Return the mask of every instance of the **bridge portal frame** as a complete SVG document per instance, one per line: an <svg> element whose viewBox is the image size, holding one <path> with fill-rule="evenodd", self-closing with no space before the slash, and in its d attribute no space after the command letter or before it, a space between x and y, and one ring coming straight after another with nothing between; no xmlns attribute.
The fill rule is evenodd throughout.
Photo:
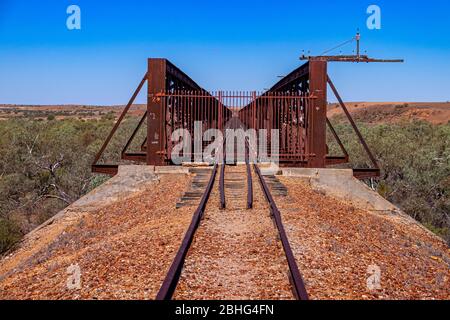
<svg viewBox="0 0 450 320"><path fill-rule="evenodd" d="M173 113L169 114L161 94L170 95L176 92L193 93L208 96L217 100L214 96L200 86L186 74L165 58L149 58L147 71L94 160L92 167L93 172L113 175L117 173L118 165L112 164L98 164L111 139L116 132L139 93L147 81L147 107L144 115L123 149L121 155L123 160L143 162L149 165L162 166L170 164L167 123L171 123L167 117L173 117ZM338 93L327 72L327 60L321 59L311 59L279 81L267 92L255 97L255 101L242 109L258 106L257 101L266 95L287 94L303 96L309 95L315 98L308 104L306 133L307 139L307 149L306 154L311 155L306 162L292 161L292 165L313 168L325 168L332 165L349 163L349 155L327 116L328 99L327 94L327 89L329 85L368 155L373 167L368 169L354 169L355 176L362 179L380 176L380 171L377 162ZM143 123L147 122L147 129L146 138L141 145L141 152L134 153L126 152ZM328 153L327 136L327 125L344 155L331 157ZM222 104L219 98L218 103L212 107L217 109L216 113L223 115L220 122L223 130L223 120L230 117L232 112ZM253 127L256 124L259 110L254 111Z"/></svg>

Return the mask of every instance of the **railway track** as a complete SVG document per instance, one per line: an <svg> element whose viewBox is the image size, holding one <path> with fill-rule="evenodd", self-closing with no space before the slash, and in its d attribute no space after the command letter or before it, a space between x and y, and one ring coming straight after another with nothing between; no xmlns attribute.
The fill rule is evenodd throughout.
<svg viewBox="0 0 450 320"><path fill-rule="evenodd" d="M200 203L197 209L194 213L191 223L182 241L182 243L176 255L157 295L155 300L170 300L172 297L178 283L187 253L192 242L196 231L202 218L214 184L218 168L217 163L213 169L211 176L205 191L200 201Z"/></svg>
<svg viewBox="0 0 450 320"><path fill-rule="evenodd" d="M257 174L261 185L264 191L265 196L269 204L272 217L274 220L279 233L282 244L286 257L289 267L289 274L290 280L296 299L303 300L309 300L305 285L301 275L286 234L282 221L281 214L273 198L261 172L258 166L255 163L254 168Z"/></svg>
<svg viewBox="0 0 450 320"><path fill-rule="evenodd" d="M265 179L257 165L250 165L247 145L245 165L215 165L187 232L157 295L156 300L187 299L261 299L266 300L270 298L308 300L308 295L285 231L280 213ZM253 175L259 182L258 186L253 184ZM205 285L215 288L209 292ZM286 278L286 268L289 274Z"/></svg>
<svg viewBox="0 0 450 320"><path fill-rule="evenodd" d="M231 203L231 209L240 209L245 201L245 209L253 209L253 180L251 167L247 157L245 166L231 166L221 165L219 184L220 200L220 208L223 210L227 208L227 198L230 205ZM246 195L241 191L246 188Z"/></svg>

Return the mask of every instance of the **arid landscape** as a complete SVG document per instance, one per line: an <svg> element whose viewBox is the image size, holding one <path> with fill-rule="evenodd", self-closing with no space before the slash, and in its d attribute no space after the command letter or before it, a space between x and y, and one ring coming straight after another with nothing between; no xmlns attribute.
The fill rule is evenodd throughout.
<svg viewBox="0 0 450 320"><path fill-rule="evenodd" d="M395 123L409 121L415 121L422 120L436 125L443 124L447 124L450 120L450 102L442 102L438 103L434 102L408 103L410 102L351 102L345 104L355 120L371 123ZM330 104L328 113L329 117L343 117L343 112L338 104Z"/></svg>
<svg viewBox="0 0 450 320"><path fill-rule="evenodd" d="M408 122L418 120L425 121L435 125L446 124L450 121L450 102L421 102L417 103L407 102L347 102L346 105L355 120L374 124ZM0 104L0 120L15 118L31 117L37 119L45 119L49 116L53 115L56 119L62 119L70 117L87 120L92 119L98 119L106 115L113 115L118 116L123 109L124 105L112 106L68 105L20 105ZM330 103L328 114L330 118L337 118L344 117L343 111L337 103ZM141 115L146 106L142 104L135 104L130 111L130 115Z"/></svg>
<svg viewBox="0 0 450 320"><path fill-rule="evenodd" d="M155 319L288 319L303 316L308 305L315 316L329 309L307 301L434 301L433 306L422 310L431 318L443 317L436 304L450 302L450 63L449 1L379 1L337 0L322 2L296 0L219 2L159 1L0 1L0 303L12 301L12 315L31 308L17 308L17 301L63 301L120 300L120 304L106 303L106 311L131 315L124 302L137 300L130 309L140 306ZM414 308L399 302L400 315L417 314ZM41 315L56 314L47 302ZM383 312L382 302L366 313ZM73 305L75 312L84 312L78 302ZM333 311L348 304L333 303Z"/></svg>
<svg viewBox="0 0 450 320"><path fill-rule="evenodd" d="M48 118L62 120L60 119L73 118L81 119L85 120L98 119L105 116L115 117L122 112L124 106L100 106L78 105L22 105L0 104L0 120L4 120L14 118L27 118L40 119L44 120ZM134 114L139 115L145 107L144 105L133 105L130 115Z"/></svg>
<svg viewBox="0 0 450 320"><path fill-rule="evenodd" d="M29 232L94 189L106 183L108 177L91 173L91 164L95 154L108 134L124 106L36 106L0 105L0 152L3 156L0 160L0 249L7 266L21 257L23 248L28 248ZM309 280L307 284L311 297L318 299L336 298L349 299L448 299L446 287L435 282L435 275L443 275L441 283L447 279L445 269L448 264L448 251L446 244L421 229L418 235L408 228L389 238L391 226L368 221L368 215L345 205L331 211L301 205L303 200L291 208L280 200L282 210L291 231L300 226L304 231L290 235L301 266ZM450 244L450 103L360 103L346 103L349 110L380 164L382 174L381 179L366 181L379 194L400 208L430 231ZM100 276L94 273L84 281L93 281L92 290L73 295L48 279L48 272L57 265L62 271L67 265L53 262L53 256L43 249L20 262L20 268L27 268L28 272L16 273L3 283L8 293L1 298L120 298L152 298L158 289L154 282L151 291L142 291L140 287L122 287L123 283L132 283L128 275L123 274L125 281L116 287L105 287L103 282L94 290ZM334 267L340 275L341 283L352 283L360 287L365 274L354 261L344 261L352 265L351 274L344 262L332 266L323 262L330 249L339 257L344 249L359 253L366 247L369 235L373 246L370 252L383 257L383 270L389 270L389 290L383 290L374 295L362 287L355 291L346 291L348 287L339 287L334 291L322 291L323 286L335 287L325 275ZM350 154L352 167L366 167L369 163L339 105L330 104L328 116ZM103 162L118 162L121 148L144 112L144 105L133 105L105 154ZM402 257L402 270L419 261L420 269L400 281L397 272L396 258L398 243L413 252ZM194 291L182 288L198 288L198 298L203 295L202 279L193 278L186 273L180 284L179 297L193 297ZM80 223L80 230L63 232L63 245L70 232L78 233L75 237L90 237L103 227L97 227L100 219ZM155 230L153 222L142 226L143 238L130 238L131 248L119 252L131 252L140 247L134 241L154 241L153 236L144 235L149 230ZM359 220L355 225L366 225L351 231L358 236L354 240L349 232L336 237L335 229L347 230L342 219ZM303 191L304 185L294 184L289 189L290 196L300 198L306 196L321 198L320 194ZM129 202L115 204L117 209L104 209L123 219L123 210L131 207ZM194 250L187 262L187 270L197 270L204 262L198 263ZM102 273L115 277L115 270L108 269L109 257L114 253L111 248L106 254ZM323 215L327 221L334 221L333 231L323 230L324 222L319 221ZM328 134L330 154L339 153L339 148ZM274 298L273 292L258 292L258 297ZM210 211L205 229L214 221L214 211ZM174 225L170 232L182 233L184 226ZM162 187L158 185L159 190L154 201L162 201ZM235 297L247 297L238 285ZM297 244L297 234L307 234L312 233ZM161 282L165 269L153 275ZM29 279L39 279L34 288L29 287ZM219 287L212 296L220 298L223 287ZM291 212L303 208L302 219ZM30 246L40 246L43 238L39 237ZM178 244L174 244L166 255L173 255ZM170 200L175 204L183 187ZM111 223L109 212L105 219L105 226ZM367 264L376 257L370 255L365 257ZM283 180L288 187L296 180ZM187 211L183 221L188 221L191 215ZM141 256L147 259L148 251L143 250ZM49 266L37 263L48 259ZM280 297L289 297L284 292L278 292ZM225 246L219 253L231 251ZM311 251L304 252L307 242ZM177 210L177 217L186 210ZM231 223L230 218L219 223ZM187 183L179 178L176 183ZM163 267L168 268L169 258ZM127 214L134 214L136 207ZM419 273L421 281L415 281ZM59 228L56 222L52 228ZM345 212L353 212L349 217Z"/></svg>

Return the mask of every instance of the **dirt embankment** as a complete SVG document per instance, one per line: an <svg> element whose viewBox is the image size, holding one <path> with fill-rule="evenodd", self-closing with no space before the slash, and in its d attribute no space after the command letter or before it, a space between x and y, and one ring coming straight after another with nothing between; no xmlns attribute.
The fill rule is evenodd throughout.
<svg viewBox="0 0 450 320"><path fill-rule="evenodd" d="M401 218L382 213L358 209L347 203L313 190L310 186L296 178L282 177L281 181L290 190L287 198L276 197L293 250L306 283L307 290L312 299L389 300L419 300L450 299L450 250L445 243L424 230L417 225L403 222Z"/></svg>
<svg viewBox="0 0 450 320"><path fill-rule="evenodd" d="M159 177L127 197L113 201L87 212L81 210L70 212L35 232L18 250L0 261L0 299L154 299L190 223L195 206L184 206L177 210L175 205L192 183L192 176L174 174ZM281 213L286 231L311 299L450 299L450 251L445 243L416 224L406 223L398 216L382 212L359 209L350 204L315 190L301 179L290 177L279 177L286 193L274 183L271 188ZM285 259L274 227L269 216L267 203L258 184L254 183L254 210L245 210L246 182L233 179L233 172L229 171L231 186L238 188L240 192L227 192L228 202L234 202L229 211L218 210L219 194L216 185L210 199L206 212L186 260L185 267L175 295L176 299L291 299ZM123 188L125 177L115 183L117 188ZM80 282L74 287L73 279L78 272Z"/></svg>
<svg viewBox="0 0 450 320"><path fill-rule="evenodd" d="M69 223L64 223L64 219L58 220L37 232L28 244L0 261L0 300L9 299L154 299L180 244L192 216L190 208L175 209L175 204L188 184L190 179L188 175L167 175L126 199L120 200L88 213L80 214L78 219L74 219ZM79 288L74 279L78 271L79 277ZM75 212L68 216L78 216Z"/></svg>

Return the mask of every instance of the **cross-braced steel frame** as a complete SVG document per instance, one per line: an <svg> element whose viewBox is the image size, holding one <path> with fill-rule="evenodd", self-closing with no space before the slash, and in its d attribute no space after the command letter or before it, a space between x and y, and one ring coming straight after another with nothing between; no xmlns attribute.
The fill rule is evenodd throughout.
<svg viewBox="0 0 450 320"><path fill-rule="evenodd" d="M147 106L146 111L121 152L121 159L144 163L148 165L163 166L172 164L171 154L173 149L172 132L181 128L193 140L196 122L201 124L201 133L211 129L224 130L226 123L234 116L239 118L246 128L258 131L265 129L269 135L266 139L270 145L272 129L277 129L279 133L279 144L280 148L278 156L281 165L314 168L320 168L349 162L349 155L332 124L327 117L327 90L329 85L372 163L372 168L362 169L354 169L355 176L362 179L379 176L380 170L376 160L352 118L333 83L327 73L327 61L320 60L311 60L293 71L277 83L268 91L263 93L251 92L226 92L220 91L211 93L202 88L182 71L166 59L148 59L148 69L140 83L95 158L92 167L93 172L115 175L119 166L115 164L98 164L105 150L143 87L147 82ZM146 138L141 144L140 152L129 152L128 148L145 122L147 126ZM333 156L328 154L327 137L327 126L341 149L343 155ZM193 151L188 157L193 160L195 156Z"/></svg>

